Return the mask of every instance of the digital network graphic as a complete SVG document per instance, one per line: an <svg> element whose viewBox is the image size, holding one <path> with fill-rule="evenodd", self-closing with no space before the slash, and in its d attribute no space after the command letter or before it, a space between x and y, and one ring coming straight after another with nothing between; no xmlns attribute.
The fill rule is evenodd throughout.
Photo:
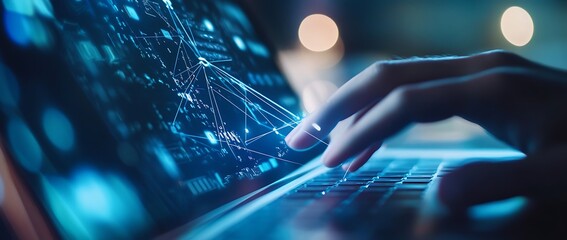
<svg viewBox="0 0 567 240"><path fill-rule="evenodd" d="M192 195L196 196L224 188L234 182L253 178L286 164L301 164L285 157L288 150L283 138L300 120L301 110L297 99L272 62L269 50L257 37L242 10L231 3L222 1L107 0L87 3L80 1L67 3L72 10L67 19L77 19L85 14L92 14L92 21L60 21L59 26L70 36L66 39L76 47L68 51L70 61L75 64L79 82L114 131L114 135L125 142L125 149L140 148L157 160L156 167L164 170L164 176L189 190Z"/></svg>

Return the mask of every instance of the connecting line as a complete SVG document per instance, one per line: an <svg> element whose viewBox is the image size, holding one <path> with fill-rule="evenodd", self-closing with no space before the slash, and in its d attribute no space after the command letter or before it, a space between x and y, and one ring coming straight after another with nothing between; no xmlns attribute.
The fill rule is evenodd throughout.
<svg viewBox="0 0 567 240"><path fill-rule="evenodd" d="M275 131L273 129L265 133L252 138L248 139L245 140L245 144L249 144ZM246 112L237 106L231 101L224 96L219 92L213 89L213 92L217 94L223 98L237 109L242 112L246 114ZM286 127L291 127L292 124L296 124L300 121L294 121L296 122L286 123L284 121L284 126L277 128L276 127L276 131L282 129ZM255 120L255 119L248 115L245 116L249 118L251 118L249 119Z"/></svg>
<svg viewBox="0 0 567 240"><path fill-rule="evenodd" d="M192 85L195 80L202 69L202 67L198 67L194 72L192 72L193 77L190 79L189 83L185 89L184 93L188 93L187 92Z"/></svg>
<svg viewBox="0 0 567 240"><path fill-rule="evenodd" d="M172 71L175 76L175 73L177 69L177 64L179 57L179 53L181 52L182 44L180 40L178 50L176 54L175 61L173 69L173 71Z"/></svg>
<svg viewBox="0 0 567 240"><path fill-rule="evenodd" d="M248 134L249 130L248 129L248 123L247 121L248 111L247 107L248 108L247 104L244 100L243 102L244 106L244 122L245 128L244 141L244 145L247 146ZM247 98L247 92L244 88L244 98Z"/></svg>
<svg viewBox="0 0 567 240"><path fill-rule="evenodd" d="M173 122L172 120L172 125L175 124L177 118L180 111L181 106L183 102L184 98L181 97L181 99L179 103L178 108L174 117Z"/></svg>
<svg viewBox="0 0 567 240"><path fill-rule="evenodd" d="M211 89L206 72L206 68L203 72L205 77L205 79L207 86L207 90L209 95L212 111L215 121L217 135L218 135L220 141L220 136L219 125L217 119L217 117L215 113L213 100L212 97L213 93L212 93ZM222 144L219 145L222 147Z"/></svg>
<svg viewBox="0 0 567 240"><path fill-rule="evenodd" d="M245 113L245 111L241 109L231 101L229 100L217 91L213 89L213 91L223 98L229 103L235 107L235 108L244 113ZM255 120L255 119L248 115L245 115L248 117L253 120Z"/></svg>
<svg viewBox="0 0 567 240"><path fill-rule="evenodd" d="M146 5L150 7L156 14L157 15L167 24L169 28L172 28L171 24L167 21L167 19L158 12L152 5L153 4L148 3L148 1L146 0L144 1L144 5Z"/></svg>
<svg viewBox="0 0 567 240"><path fill-rule="evenodd" d="M197 64L194 65L190 67L187 67L186 69L181 72L177 74L175 74L175 76L183 74L186 72L190 71L196 67L199 67L203 65Z"/></svg>
<svg viewBox="0 0 567 240"><path fill-rule="evenodd" d="M201 68L198 68L198 70L197 74L191 79L184 92L184 94L187 94L187 92L192 84L194 80L200 72ZM174 118L172 122L172 124L175 123L179 113L181 107L182 101L183 103L184 97L183 99L182 97L180 102ZM197 70L197 69L195 70L196 72Z"/></svg>
<svg viewBox="0 0 567 240"><path fill-rule="evenodd" d="M227 89L213 82L210 84L213 84L220 88L237 97L244 102L247 103L253 104L250 100L246 98L242 98L242 97ZM287 122L267 111L263 109L259 108L257 108L257 110L263 112L280 121L285 124L287 124ZM224 98L228 101L231 101L226 98ZM258 119L250 118L253 119L256 121ZM294 119L290 119L290 120L295 121ZM234 103L233 105L235 105Z"/></svg>
<svg viewBox="0 0 567 240"><path fill-rule="evenodd" d="M276 128L274 124L261 112L263 111L259 111L259 112L266 121L270 124L272 129L275 128ZM236 96L242 100L243 99L242 97L237 95L231 91L227 89L224 90L229 91L227 92L231 93ZM213 71L213 74L214 72L216 76L220 78L220 76ZM281 121L280 119L274 116L274 118L275 118ZM239 90L240 94L243 94L240 92ZM250 101L247 99L246 99L246 100Z"/></svg>
<svg viewBox="0 0 567 240"><path fill-rule="evenodd" d="M217 63L226 62L230 62L233 60L231 59L220 59L222 60L217 60L209 61L209 63Z"/></svg>
<svg viewBox="0 0 567 240"><path fill-rule="evenodd" d="M320 142L326 145L327 146L330 144L318 138L307 131L303 131Z"/></svg>
<svg viewBox="0 0 567 240"><path fill-rule="evenodd" d="M295 124L299 122L300 121L294 121L290 123L288 123L266 111L262 109L259 109L261 114L262 111L264 111L269 114L273 117L283 122L283 123L287 125L277 129L277 130L281 129L287 126L289 126L289 124ZM320 142L326 145L326 146L330 145L328 143L318 138L307 131L304 131L308 134ZM217 92L218 94L234 106L241 111L243 111L221 94ZM251 142L248 141L255 138L252 138L244 141L247 143L251 143L252 142L256 140L252 140ZM226 90L236 96L239 97L241 96L239 96L226 89L224 90ZM217 84L214 84L221 88L225 89L224 88ZM268 133L274 132L273 130L269 132ZM262 115L267 119L266 116Z"/></svg>
<svg viewBox="0 0 567 240"><path fill-rule="evenodd" d="M252 88L248 86L225 71L218 67L213 64L210 65L217 69L222 73L226 74L229 78L231 80L235 82L236 84L244 86L247 89L253 94L256 94L262 97L262 98L259 97L258 98L263 101L266 102L262 99L263 98L279 108L295 118L297 119L289 119L292 120L296 120L300 118L288 110L263 95ZM285 116L286 115L282 113L282 115L284 115ZM275 109L273 106L271 107ZM267 104L269 105L270 104L266 103Z"/></svg>
<svg viewBox="0 0 567 240"><path fill-rule="evenodd" d="M219 140L223 142L224 142L228 145L250 152L268 157L274 158L274 159L290 163L298 165L302 165L304 164L300 163L290 160L274 156L254 150L244 147L238 145L232 144L230 142L223 140ZM178 133L181 135L189 137L197 138L205 140L208 138L200 136L196 135L192 135L183 133Z"/></svg>
<svg viewBox="0 0 567 240"><path fill-rule="evenodd" d="M247 140L246 141L247 144L249 144L258 140L261 138L279 130L290 126L289 124L285 124L284 126L278 128L272 129L273 130L267 132L254 137Z"/></svg>
<svg viewBox="0 0 567 240"><path fill-rule="evenodd" d="M294 119L281 112L276 108L275 108L265 101L260 97L257 96L252 93L254 97L255 97L269 106L277 112L288 119L292 121L296 121L298 119ZM264 112L273 117L279 120L283 123L285 123L287 122L277 117L270 112L267 111L261 108L256 107L257 110L261 112ZM248 98L246 95L244 99L232 92L227 90L227 91L240 98L244 101L250 103L254 105ZM234 78L230 75L228 76L230 80L230 77Z"/></svg>
<svg viewBox="0 0 567 240"><path fill-rule="evenodd" d="M185 69L186 68L190 69L190 64L187 63L187 58L189 57L184 57L182 58L185 65ZM186 53L187 51L184 44L183 46L182 44L184 52ZM194 65L193 66L194 68Z"/></svg>
<svg viewBox="0 0 567 240"><path fill-rule="evenodd" d="M259 112L270 125L271 125L272 129L275 128L276 128L274 124L261 112L263 111L259 111Z"/></svg>
<svg viewBox="0 0 567 240"><path fill-rule="evenodd" d="M223 85L227 87L227 88L231 88L235 90L237 92L246 97L246 92L244 88L244 93L240 91L242 87L236 86L233 85L235 84L230 84L228 85L223 81L222 80ZM219 79L224 78L226 78L226 76L220 76L223 74L219 75L219 71L213 68L212 71ZM231 92L233 91L228 91ZM230 82L232 83L232 81Z"/></svg>
<svg viewBox="0 0 567 240"><path fill-rule="evenodd" d="M196 43L193 34L191 30L191 28L189 28L189 34L183 25L181 20L179 18L176 13L172 13L180 24L182 29L187 37L190 38L194 53L199 57L201 57L201 55L196 45ZM171 10L170 11L171 13ZM175 22L175 19L174 20Z"/></svg>
<svg viewBox="0 0 567 240"><path fill-rule="evenodd" d="M135 36L132 38L139 39L158 39L167 38L164 36L159 36L155 35L157 36ZM176 35L172 35L171 38L181 38L180 36Z"/></svg>
<svg viewBox="0 0 567 240"><path fill-rule="evenodd" d="M220 109L219 109L217 101L214 92L214 90L211 86L211 94L215 103L215 106L217 110L219 117L222 125L224 122ZM237 157L232 148L229 144L228 147L229 149L233 155L236 160L237 158ZM206 69L202 70L204 71L207 83L209 83L207 76L206 75ZM226 128L223 126L222 128L225 133L226 133ZM211 85L209 84L207 85L209 86Z"/></svg>
<svg viewBox="0 0 567 240"><path fill-rule="evenodd" d="M155 8L150 4L147 4L147 0L143 2L146 5L149 5L156 14L167 24L170 29L171 30L175 30L180 36L184 36L181 34L183 34L179 29L176 22L175 21L176 18L185 32L185 36L186 34L188 39L189 37L189 42L185 40L185 38L184 37L180 37L181 40L179 44L181 45L181 41L193 47L191 49L195 55L200 56L200 53L199 53L195 43L194 37L191 39L189 35L185 30L183 24L172 10L168 8L168 11L170 15L175 26L174 28L165 17L159 14ZM191 35L192 37L192 32Z"/></svg>
<svg viewBox="0 0 567 240"><path fill-rule="evenodd" d="M353 162L349 163L349 165L346 171L345 172L345 173L341 181L346 181L347 180L346 177L349 172L351 165L352 167L352 163Z"/></svg>

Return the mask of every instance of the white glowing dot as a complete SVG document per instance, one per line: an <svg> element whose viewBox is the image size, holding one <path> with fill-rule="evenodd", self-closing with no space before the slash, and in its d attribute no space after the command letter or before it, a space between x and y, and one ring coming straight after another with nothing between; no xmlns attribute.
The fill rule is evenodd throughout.
<svg viewBox="0 0 567 240"><path fill-rule="evenodd" d="M339 36L339 32L338 28L336 24L332 19L325 15L319 14L314 14L306 17L301 23L298 32L299 39L302 45L308 49L312 51L320 52L325 51L329 49L335 45L338 40Z"/></svg>
<svg viewBox="0 0 567 240"><path fill-rule="evenodd" d="M312 123L312 126L315 130L320 131L321 131L321 127L316 123Z"/></svg>
<svg viewBox="0 0 567 240"><path fill-rule="evenodd" d="M206 18L203 22L203 23L205 27L208 31L214 31L214 27L212 23L207 19Z"/></svg>
<svg viewBox="0 0 567 240"><path fill-rule="evenodd" d="M202 57L198 57L199 63L200 64L205 67L209 67L210 65L210 64L207 59L206 59Z"/></svg>
<svg viewBox="0 0 567 240"><path fill-rule="evenodd" d="M523 46L527 44L531 39L533 35L534 31L534 25L532 19L530 15L527 11L522 8L515 6L506 9L501 18L501 30L505 38L512 44L516 46Z"/></svg>

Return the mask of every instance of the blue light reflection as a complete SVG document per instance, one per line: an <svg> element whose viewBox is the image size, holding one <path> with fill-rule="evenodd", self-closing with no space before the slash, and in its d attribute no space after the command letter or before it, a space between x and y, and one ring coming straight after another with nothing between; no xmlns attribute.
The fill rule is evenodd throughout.
<svg viewBox="0 0 567 240"><path fill-rule="evenodd" d="M42 177L42 183L49 207L48 211L53 215L61 229L63 229L65 237L78 239L133 238L134 233L143 233L145 228L149 223L149 217L134 188L124 177L111 173L103 173L91 168L83 168L75 171L70 180L57 177Z"/></svg>
<svg viewBox="0 0 567 240"><path fill-rule="evenodd" d="M44 131L47 137L51 142L54 146L61 150L66 151L70 150L74 146L75 142L75 133L70 121L62 112L54 108L47 108L43 114L42 123Z"/></svg>

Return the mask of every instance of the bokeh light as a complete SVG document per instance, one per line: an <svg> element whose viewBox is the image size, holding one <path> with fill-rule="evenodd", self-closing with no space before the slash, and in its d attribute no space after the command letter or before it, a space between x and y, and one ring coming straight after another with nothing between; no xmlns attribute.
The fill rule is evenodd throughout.
<svg viewBox="0 0 567 240"><path fill-rule="evenodd" d="M25 47L31 44L43 49L47 49L52 46L53 42L53 38L47 27L39 18L27 16L19 13L7 11L4 14L4 19L5 29L10 39L15 43L21 46Z"/></svg>
<svg viewBox="0 0 567 240"><path fill-rule="evenodd" d="M79 239L130 239L135 238L133 234L145 228L149 222L148 215L133 186L129 181L121 176L113 173L106 173L90 167L86 167L75 170L70 179L50 176L42 176L42 186L47 199L48 209L53 215L55 221L63 230L64 238Z"/></svg>
<svg viewBox="0 0 567 240"><path fill-rule="evenodd" d="M513 6L505 10L501 18L501 29L502 33L506 39L512 44L516 46L523 46L530 42L532 38L534 31L534 24L530 15L527 11L520 7Z"/></svg>
<svg viewBox="0 0 567 240"><path fill-rule="evenodd" d="M338 40L339 36L339 30L335 22L329 17L325 15L321 14L314 14L306 17L301 23L298 32L299 39L302 45L306 48L312 51L320 52L325 51L331 48L335 45Z"/></svg>
<svg viewBox="0 0 567 240"><path fill-rule="evenodd" d="M120 143L117 146L117 153L121 161L125 163L126 165L131 166L135 166L139 161L139 155L137 151L132 144L129 143L125 141Z"/></svg>
<svg viewBox="0 0 567 240"><path fill-rule="evenodd" d="M0 64L0 104L1 108L16 108L19 98L19 88L15 77L12 72L1 63Z"/></svg>
<svg viewBox="0 0 567 240"><path fill-rule="evenodd" d="M72 190L78 208L83 213L93 218L106 220L112 218L112 211L111 194L111 190L106 186L105 182L92 172L85 171L77 175L77 179L75 179L75 184Z"/></svg>
<svg viewBox="0 0 567 240"><path fill-rule="evenodd" d="M24 15L17 13L6 11L4 14L4 21L5 27L7 34L13 42L19 45L23 46L27 46L31 41L30 37L28 33L33 31L30 21L30 18Z"/></svg>
<svg viewBox="0 0 567 240"><path fill-rule="evenodd" d="M63 151L68 151L74 146L75 142L75 135L74 130L69 120L63 113L58 110L54 108L47 108L43 114L42 123L45 134L54 146Z"/></svg>
<svg viewBox="0 0 567 240"><path fill-rule="evenodd" d="M41 168L43 159L43 154L41 150L40 146L38 142L33 134L26 124L21 119L17 118L12 118L7 125L8 140L10 144L11 150L18 163L27 170L31 172L37 172Z"/></svg>
<svg viewBox="0 0 567 240"><path fill-rule="evenodd" d="M2 0L3 4L6 10L16 13L28 16L32 16L36 14L39 14L45 17L53 17L53 10L51 2L48 0Z"/></svg>

